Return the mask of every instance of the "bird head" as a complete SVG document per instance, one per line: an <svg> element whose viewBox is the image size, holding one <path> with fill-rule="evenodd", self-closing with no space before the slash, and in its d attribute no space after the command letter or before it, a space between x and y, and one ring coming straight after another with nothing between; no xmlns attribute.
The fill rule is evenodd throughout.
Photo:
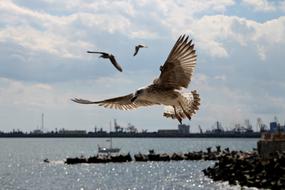
<svg viewBox="0 0 285 190"><path fill-rule="evenodd" d="M131 102L134 102L138 97L143 95L145 91L145 90L146 89L142 88L140 89L139 89L136 91L131 99Z"/></svg>
<svg viewBox="0 0 285 190"><path fill-rule="evenodd" d="M102 58L107 58L106 55L103 54L98 57Z"/></svg>
<svg viewBox="0 0 285 190"><path fill-rule="evenodd" d="M147 48L147 46L142 44L137 45L141 48Z"/></svg>

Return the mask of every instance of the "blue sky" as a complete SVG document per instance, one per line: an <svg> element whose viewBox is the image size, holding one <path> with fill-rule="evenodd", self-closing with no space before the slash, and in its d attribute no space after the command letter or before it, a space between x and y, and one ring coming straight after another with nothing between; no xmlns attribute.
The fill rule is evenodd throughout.
<svg viewBox="0 0 285 190"><path fill-rule="evenodd" d="M201 97L201 108L191 121L183 121L191 126L191 131L197 131L200 124L204 130L211 129L215 121L220 120L226 128L232 128L235 123L243 123L245 119L250 119L255 129L257 117L261 117L266 124L276 116L284 125L285 105L285 66L284 62L285 36L285 1L253 0L204 0L178 0L174 1L154 0L129 1L125 0L108 1L98 0L79 0L67 1L45 0L3 0L0 5L0 130L7 131L18 129L31 131L41 124L41 113L45 113L45 126L49 131L56 128L93 130L95 125L109 131L109 122L116 118L121 125L134 124L139 130L144 129L154 131L160 128L172 129L177 127L177 121L162 117L163 106L141 108L131 111L112 110L93 105L78 105L69 100L74 97L97 100L124 95L150 83L159 75L159 66L163 64L177 38L182 34L188 34L194 41L198 57L196 68L188 91L196 89ZM98 59L98 56L87 54L86 50L100 50L113 53L124 70L121 74L106 60ZM141 50L137 56L133 58L134 46L139 43L147 44L149 48Z"/></svg>

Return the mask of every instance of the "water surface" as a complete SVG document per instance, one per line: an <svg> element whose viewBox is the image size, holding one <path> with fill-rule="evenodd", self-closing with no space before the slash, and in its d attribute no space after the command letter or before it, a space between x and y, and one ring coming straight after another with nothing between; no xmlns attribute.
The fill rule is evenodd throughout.
<svg viewBox="0 0 285 190"><path fill-rule="evenodd" d="M104 145L109 145L105 138L0 138L0 189L14 190L15 189L27 190L50 189L90 190L97 189L241 189L237 186L230 186L226 183L213 182L212 180L204 176L201 170L209 166L213 165L213 161L181 161L159 162L149 162L139 163L135 162L127 163L89 164L67 165L63 164L63 160L67 157L74 157L82 155L89 156L93 155L97 153L97 144ZM224 138L139 138L113 138L113 146L120 147L122 152L134 154L140 152L147 153L149 149L153 149L157 152L168 152L166 153L206 150L207 147L214 147L219 144L224 148L228 147L232 150L238 150L249 151L256 147L257 139ZM45 158L54 161L51 163L42 163Z"/></svg>

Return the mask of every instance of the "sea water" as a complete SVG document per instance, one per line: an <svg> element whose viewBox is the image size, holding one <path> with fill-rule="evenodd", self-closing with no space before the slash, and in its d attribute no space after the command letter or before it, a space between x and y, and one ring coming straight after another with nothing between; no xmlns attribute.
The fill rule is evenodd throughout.
<svg viewBox="0 0 285 190"><path fill-rule="evenodd" d="M240 186L231 186L224 182L214 182L203 174L202 170L214 164L214 161L181 161L159 162L141 162L119 163L95 164L86 164L68 165L64 164L64 160L68 157L91 156L97 154L97 145L105 146L109 146L106 138L0 138L0 190L13 190L17 189L22 190L70 190L119 189L166 189L240 189ZM222 148L228 147L232 150L237 150L250 151L256 147L258 139L230 138L113 138L113 147L120 147L122 153L126 153L130 152L132 156L137 153L148 153L148 149L153 149L159 153L174 153L205 150L208 147L214 147L219 144ZM44 163L43 160L47 158L52 163Z"/></svg>

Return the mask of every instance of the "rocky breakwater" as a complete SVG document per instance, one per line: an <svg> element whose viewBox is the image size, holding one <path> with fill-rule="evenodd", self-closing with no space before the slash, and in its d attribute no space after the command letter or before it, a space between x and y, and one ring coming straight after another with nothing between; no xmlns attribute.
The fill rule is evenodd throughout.
<svg viewBox="0 0 285 190"><path fill-rule="evenodd" d="M67 158L65 162L65 164L72 164L89 163L87 164L96 163L106 163L113 162L117 163L130 162L132 161L132 158L130 154L129 153L127 154L111 155L105 154L107 155L100 155L100 154L93 156L87 158L83 156L79 157L71 158Z"/></svg>
<svg viewBox="0 0 285 190"><path fill-rule="evenodd" d="M208 151L204 152L202 151L182 153L155 153L154 150L149 150L149 154L145 154L139 153L134 155L134 159L134 160L138 162L155 161L166 161L195 160L217 160L224 152L221 151L220 146L216 146L216 151L212 151L210 146L207 150ZM65 162L66 164L93 163L101 163L118 162L116 163L125 162L130 162L133 160L132 156L128 153L129 154L118 154L114 155L110 154L100 154L93 156L89 157L85 157L83 156L71 158L67 158Z"/></svg>
<svg viewBox="0 0 285 190"><path fill-rule="evenodd" d="M217 160L223 153L221 150L220 146L217 146L215 152L214 150L213 152L211 147L207 148L207 152L200 151L196 151L184 153L155 153L154 150L150 150L148 154L144 154L140 153L134 155L134 157L135 161L139 162L156 161L169 161L192 160Z"/></svg>
<svg viewBox="0 0 285 190"><path fill-rule="evenodd" d="M203 170L204 174L210 177L215 181L227 181L231 184L234 185L238 184L242 186L262 188L277 189L285 189L285 152L281 153L277 152L271 155L271 158L266 160L262 159L256 151L250 152L232 151L228 151L221 155L218 160L213 167L208 167L207 169Z"/></svg>

